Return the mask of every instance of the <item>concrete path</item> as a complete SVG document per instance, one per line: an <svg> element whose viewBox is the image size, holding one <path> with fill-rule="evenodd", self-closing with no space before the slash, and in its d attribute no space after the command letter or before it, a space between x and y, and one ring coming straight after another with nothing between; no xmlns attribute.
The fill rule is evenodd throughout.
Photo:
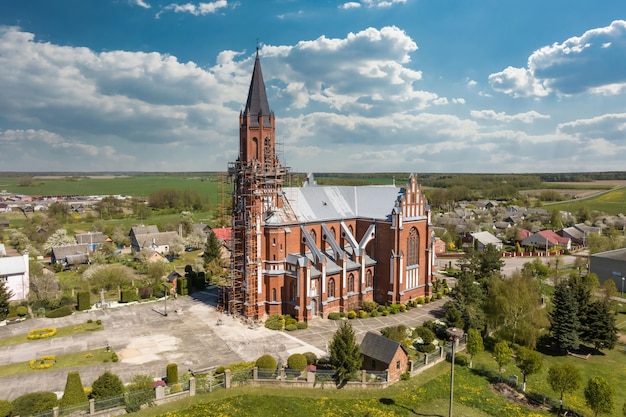
<svg viewBox="0 0 626 417"><path fill-rule="evenodd" d="M60 392L64 389L67 373L73 370L79 371L83 385L90 386L97 377L107 370L117 374L125 383L138 374L160 377L165 376L167 363L177 363L181 373L188 369L199 371L241 361L253 361L266 352L285 362L292 353L312 352L322 356L339 323L328 319L316 319L311 322L308 329L291 332L279 332L260 327L251 327L234 318L217 312L215 308L215 295L208 292L167 300L167 316L163 315L165 306L163 301L152 302L113 308L76 313L71 316L55 319L32 319L0 328L0 338L18 334L26 334L32 329L46 327L59 327L101 319L105 329L101 331L60 338L45 339L12 346L0 347L0 365L27 361L46 355L60 355L71 352L104 348L109 344L119 356L120 361L82 367L74 369L48 370L10 377L0 377L0 399L12 400L23 394L40 390ZM442 316L443 299L404 313L382 317L350 320L359 342L367 331L400 324L415 326L426 320Z"/></svg>

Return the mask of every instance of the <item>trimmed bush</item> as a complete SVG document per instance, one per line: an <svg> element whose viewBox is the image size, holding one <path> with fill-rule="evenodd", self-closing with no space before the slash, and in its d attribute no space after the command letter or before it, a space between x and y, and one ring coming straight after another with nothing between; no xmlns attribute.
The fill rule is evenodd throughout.
<svg viewBox="0 0 626 417"><path fill-rule="evenodd" d="M370 313L375 310L378 306L376 302L370 301L363 301L362 305L362 309L369 313Z"/></svg>
<svg viewBox="0 0 626 417"><path fill-rule="evenodd" d="M409 372L403 372L405 373L401 374L400 378L402 381L406 381L410 380L410 376L411 377Z"/></svg>
<svg viewBox="0 0 626 417"><path fill-rule="evenodd" d="M297 371L302 371L306 368L307 364L307 360L305 356L302 354L297 353L289 356L287 363L288 368Z"/></svg>
<svg viewBox="0 0 626 417"><path fill-rule="evenodd" d="M427 304L431 301L430 297L429 296L425 296L424 299L424 303Z"/></svg>
<svg viewBox="0 0 626 417"><path fill-rule="evenodd" d="M293 331L297 330L297 328L296 324L289 324L285 326L285 330L289 331Z"/></svg>
<svg viewBox="0 0 626 417"><path fill-rule="evenodd" d="M364 310L360 310L358 314L359 318L363 319L368 317L368 313Z"/></svg>
<svg viewBox="0 0 626 417"><path fill-rule="evenodd" d="M328 314L327 318L331 320L339 320L341 317L339 312L332 312Z"/></svg>
<svg viewBox="0 0 626 417"><path fill-rule="evenodd" d="M88 401L87 395L85 393L80 376L78 372L68 372L67 378L65 387L64 392L59 404L62 408L76 405L81 404L87 405Z"/></svg>
<svg viewBox="0 0 626 417"><path fill-rule="evenodd" d="M179 277L176 281L177 288L176 289L177 294L182 295L188 295L189 293L188 281L187 278L183 277Z"/></svg>
<svg viewBox="0 0 626 417"><path fill-rule="evenodd" d="M57 328L45 328L41 329L35 329L29 332L27 336L27 339L32 340L36 340L40 339L49 338L55 336L57 332Z"/></svg>
<svg viewBox="0 0 626 417"><path fill-rule="evenodd" d="M312 352L306 352L302 355L304 355L307 361L307 365L315 365L317 362L317 355Z"/></svg>
<svg viewBox="0 0 626 417"><path fill-rule="evenodd" d="M178 383L178 368L177 364L173 363L171 363L167 365L166 370L167 382L169 385Z"/></svg>
<svg viewBox="0 0 626 417"><path fill-rule="evenodd" d="M265 322L265 327L272 330L283 330L285 324L285 320L283 316L278 314L274 314L269 316Z"/></svg>
<svg viewBox="0 0 626 417"><path fill-rule="evenodd" d="M306 322L297 322L296 325L297 329L299 329L299 330L308 328L308 323Z"/></svg>
<svg viewBox="0 0 626 417"><path fill-rule="evenodd" d="M138 301L138 296L136 290L133 288L128 288L130 289L125 289L121 291L121 295L120 300L121 303L127 303L131 302Z"/></svg>
<svg viewBox="0 0 626 417"><path fill-rule="evenodd" d="M421 305L424 304L424 298L422 297L418 297L416 301L417 305Z"/></svg>
<svg viewBox="0 0 626 417"><path fill-rule="evenodd" d="M372 310L370 314L370 317L377 317L379 313L378 314L378 310Z"/></svg>
<svg viewBox="0 0 626 417"><path fill-rule="evenodd" d="M58 318L68 316L72 314L73 310L72 306L68 305L63 306L53 310L46 313L46 317L51 318Z"/></svg>
<svg viewBox="0 0 626 417"><path fill-rule="evenodd" d="M25 306L19 306L16 308L16 312L17 316L22 317L26 316L28 313L28 308Z"/></svg>
<svg viewBox="0 0 626 417"><path fill-rule="evenodd" d="M347 315L348 319L350 319L351 320L356 318L357 317L357 313L353 310L350 310Z"/></svg>
<svg viewBox="0 0 626 417"><path fill-rule="evenodd" d="M177 383L176 383L172 385L171 384L170 391L171 394L176 393L182 392L182 388L181 384Z"/></svg>
<svg viewBox="0 0 626 417"><path fill-rule="evenodd" d="M12 411L13 415L25 416L47 412L51 412L53 408L57 406L57 397L55 393L39 391L31 393L25 394L15 399L12 403Z"/></svg>
<svg viewBox="0 0 626 417"><path fill-rule="evenodd" d="M78 311L82 311L90 309L91 306L90 301L90 296L89 292L78 292L77 295L77 309Z"/></svg>
<svg viewBox="0 0 626 417"><path fill-rule="evenodd" d="M92 385L92 391L90 397L96 400L119 396L124 393L124 386L121 380L117 375L110 372L111 371L106 371L95 380Z"/></svg>
<svg viewBox="0 0 626 417"><path fill-rule="evenodd" d="M10 417L12 413L12 407L11 403L7 400L0 400L0 417Z"/></svg>
<svg viewBox="0 0 626 417"><path fill-rule="evenodd" d="M262 369L272 370L273 371L277 369L277 363L276 359L272 356L268 354L266 354L261 356L256 360L255 365L257 368Z"/></svg>
<svg viewBox="0 0 626 417"><path fill-rule="evenodd" d="M217 375L224 374L224 373L226 369L225 367L220 365L220 366L217 367L214 373L214 375Z"/></svg>
<svg viewBox="0 0 626 417"><path fill-rule="evenodd" d="M288 316L285 319L285 326L293 324L294 326L297 322L297 320L295 318Z"/></svg>
<svg viewBox="0 0 626 417"><path fill-rule="evenodd" d="M97 325L102 325L102 323L101 319L97 319L96 322Z"/></svg>

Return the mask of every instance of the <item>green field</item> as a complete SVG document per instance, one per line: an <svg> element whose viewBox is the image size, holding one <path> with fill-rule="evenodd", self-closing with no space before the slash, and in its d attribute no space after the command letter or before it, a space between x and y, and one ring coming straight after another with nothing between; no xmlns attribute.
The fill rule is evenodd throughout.
<svg viewBox="0 0 626 417"><path fill-rule="evenodd" d="M545 204L545 208L552 210L557 209L555 210L567 211L575 214L582 206L586 207L591 211L596 211L608 214L609 215L626 214L626 187L610 191L594 197L560 203L550 204Z"/></svg>

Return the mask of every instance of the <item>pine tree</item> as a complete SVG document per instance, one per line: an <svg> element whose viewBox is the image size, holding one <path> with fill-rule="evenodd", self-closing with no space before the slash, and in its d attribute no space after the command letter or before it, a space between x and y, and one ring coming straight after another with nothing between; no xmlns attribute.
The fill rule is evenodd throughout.
<svg viewBox="0 0 626 417"><path fill-rule="evenodd" d="M577 301L571 287L565 282L561 282L555 286L553 302L554 306L553 310L550 315L551 323L551 332L556 345L562 352L566 352L571 349L577 349L579 346L579 326Z"/></svg>
<svg viewBox="0 0 626 417"><path fill-rule="evenodd" d="M219 260L221 257L221 245L219 241L214 232L210 231L204 250L204 255L205 265L215 260Z"/></svg>
<svg viewBox="0 0 626 417"><path fill-rule="evenodd" d="M6 286L6 284L4 281L0 281L0 321L6 319L9 309L9 301L13 294Z"/></svg>
<svg viewBox="0 0 626 417"><path fill-rule="evenodd" d="M610 350L614 348L618 338L618 332L615 315L611 309L608 301L604 300L599 300L593 302L588 305L583 331L581 337L583 341L593 344L595 349L598 351L603 348Z"/></svg>
<svg viewBox="0 0 626 417"><path fill-rule="evenodd" d="M336 378L340 384L346 381L349 376L361 368L362 362L359 346L356 342L356 338L351 325L345 320L334 335L329 345L330 355L330 363L336 371Z"/></svg>
<svg viewBox="0 0 626 417"><path fill-rule="evenodd" d="M87 396L84 390L80 376L78 372L68 372L67 378L63 396L60 402L60 406L63 408L80 404L87 404L88 400Z"/></svg>
<svg viewBox="0 0 626 417"><path fill-rule="evenodd" d="M121 396L124 392L124 385L119 377L109 371L106 371L93 382L91 397L97 400ZM120 397L120 405L124 400Z"/></svg>

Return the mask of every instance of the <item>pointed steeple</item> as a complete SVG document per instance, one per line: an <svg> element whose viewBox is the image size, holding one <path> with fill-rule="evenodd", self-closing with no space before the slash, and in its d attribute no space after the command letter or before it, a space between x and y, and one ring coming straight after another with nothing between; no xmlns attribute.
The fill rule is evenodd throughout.
<svg viewBox="0 0 626 417"><path fill-rule="evenodd" d="M263 123L264 127L270 127L270 118L271 114L265 88L260 62L259 56L257 47L255 62L247 100L243 116L250 116L250 127L259 127L259 116L262 116Z"/></svg>

